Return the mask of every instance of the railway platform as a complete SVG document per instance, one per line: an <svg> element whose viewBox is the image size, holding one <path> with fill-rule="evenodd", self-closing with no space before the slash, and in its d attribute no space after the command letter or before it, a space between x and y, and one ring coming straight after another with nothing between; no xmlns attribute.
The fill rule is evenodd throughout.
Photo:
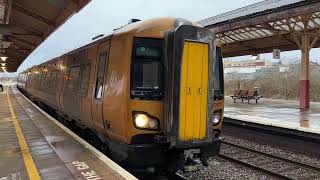
<svg viewBox="0 0 320 180"><path fill-rule="evenodd" d="M74 179L82 179L93 180L106 179L110 180L115 179L136 179L136 178L89 144L76 135L71 131L37 107L22 95L15 87L6 89L0 93L0 180L19 179L61 179L65 180Z"/></svg>
<svg viewBox="0 0 320 180"><path fill-rule="evenodd" d="M266 126L273 127L280 129L284 131L294 131L294 133L302 133L306 134L313 135L320 137L320 103L316 102L311 103L311 108L308 110L299 110L299 104L297 101L289 100L267 99L265 98L259 101L258 104L252 103L249 104L246 102L243 103L239 102L234 103L232 99L226 96L225 101L225 107L224 116L227 121L231 119L234 121L238 121L242 123L249 123Z"/></svg>

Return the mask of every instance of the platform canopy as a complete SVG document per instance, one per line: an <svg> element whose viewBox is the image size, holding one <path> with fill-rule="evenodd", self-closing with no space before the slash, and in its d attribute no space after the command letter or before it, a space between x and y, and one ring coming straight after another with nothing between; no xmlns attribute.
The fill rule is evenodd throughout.
<svg viewBox="0 0 320 180"><path fill-rule="evenodd" d="M92 0L0 0L0 67L1 65L0 71L15 72L20 65L28 56L36 48L54 31L59 27L72 15L80 10Z"/></svg>
<svg viewBox="0 0 320 180"><path fill-rule="evenodd" d="M210 29L216 33L216 37L221 40L223 53L224 57L240 56L245 55L256 55L261 53L280 52L278 51L301 50L300 84L299 97L300 95L300 109L308 109L310 106L310 95L309 91L310 87L309 54L312 48L320 47L320 0L266 0L261 2L232 11L197 22Z"/></svg>
<svg viewBox="0 0 320 180"><path fill-rule="evenodd" d="M246 55L252 55L271 52L275 49L280 49L281 51L296 50L301 49L301 34L308 34L310 37L310 47L320 47L320 43L318 41L320 24L320 0L267 0L216 16L211 17L200 21L198 23L213 30L217 34L217 38L221 40L223 45L224 57L228 57Z"/></svg>

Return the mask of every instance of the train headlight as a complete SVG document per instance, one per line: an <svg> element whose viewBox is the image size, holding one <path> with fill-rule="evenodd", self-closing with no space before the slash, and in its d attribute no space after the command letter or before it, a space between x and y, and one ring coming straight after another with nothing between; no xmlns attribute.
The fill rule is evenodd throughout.
<svg viewBox="0 0 320 180"><path fill-rule="evenodd" d="M220 123L221 119L221 114L219 113L215 113L214 112L212 121L213 125L216 125Z"/></svg>
<svg viewBox="0 0 320 180"><path fill-rule="evenodd" d="M159 122L156 118L146 115L148 114L140 113L135 113L134 116L134 123L135 127L139 129L150 130L159 130Z"/></svg>

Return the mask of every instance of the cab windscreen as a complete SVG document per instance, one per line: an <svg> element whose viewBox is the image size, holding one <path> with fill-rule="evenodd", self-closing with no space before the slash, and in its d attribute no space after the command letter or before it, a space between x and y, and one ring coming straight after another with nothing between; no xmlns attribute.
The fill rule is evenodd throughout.
<svg viewBox="0 0 320 180"><path fill-rule="evenodd" d="M134 38L133 50L132 51L131 74L131 89L130 93L132 99L138 99L157 100L162 98L163 90L163 40L158 39L142 38Z"/></svg>

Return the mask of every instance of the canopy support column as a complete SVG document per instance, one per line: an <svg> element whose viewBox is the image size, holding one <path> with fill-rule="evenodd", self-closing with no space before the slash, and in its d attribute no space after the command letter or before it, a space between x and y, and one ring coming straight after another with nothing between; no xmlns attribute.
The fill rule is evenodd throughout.
<svg viewBox="0 0 320 180"><path fill-rule="evenodd" d="M309 34L303 34L302 37L302 41L301 46L302 44L301 51L302 51L301 60L300 80L300 98L299 96L300 102L300 109L306 109L310 108L310 100L309 89L310 85L309 78L310 77L309 70L309 63L310 43L310 38Z"/></svg>

